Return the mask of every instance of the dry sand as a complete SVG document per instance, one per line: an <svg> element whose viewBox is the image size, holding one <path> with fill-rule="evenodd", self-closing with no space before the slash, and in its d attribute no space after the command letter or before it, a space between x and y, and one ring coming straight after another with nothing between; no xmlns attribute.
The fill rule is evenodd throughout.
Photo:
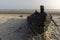
<svg viewBox="0 0 60 40"><path fill-rule="evenodd" d="M24 30L25 28L24 27L26 22L26 19L29 14L0 14L0 37L2 40L22 40L22 38L19 37L24 36L25 30ZM22 29L22 33L17 33L17 32L16 33L14 31L18 30L21 26L23 29ZM23 15L23 17L20 17L20 15ZM20 34L20 35L19 35ZM24 39L24 38L23 38Z"/></svg>
<svg viewBox="0 0 60 40"><path fill-rule="evenodd" d="M27 27L27 20L26 19L28 15L31 15L29 14L0 14L0 36L1 40L28 40L26 39L30 40L34 40L34 39L30 34L30 39L28 35L29 35L27 31L31 29L27 29L28 25ZM53 22L50 23L48 27L48 31L47 29L45 36L46 34L46 40L60 40L60 17L59 15L54 15L53 17L54 21L59 25L57 28L53 23ZM20 15L23 15L23 17L20 17ZM40 40L38 38L35 40ZM33 32L30 33L33 35Z"/></svg>
<svg viewBox="0 0 60 40"><path fill-rule="evenodd" d="M52 22L49 24L48 29L48 31L47 29L45 36L46 34L46 40L60 40L60 15L54 15L53 18L55 22L58 26L54 25L54 23Z"/></svg>

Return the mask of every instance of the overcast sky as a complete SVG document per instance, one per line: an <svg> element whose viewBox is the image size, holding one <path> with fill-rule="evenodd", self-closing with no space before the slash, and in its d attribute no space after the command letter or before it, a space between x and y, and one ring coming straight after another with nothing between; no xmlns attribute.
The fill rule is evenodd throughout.
<svg viewBox="0 0 60 40"><path fill-rule="evenodd" d="M60 0L0 0L0 9L39 9L40 4L41 5L44 5L46 9L60 9Z"/></svg>

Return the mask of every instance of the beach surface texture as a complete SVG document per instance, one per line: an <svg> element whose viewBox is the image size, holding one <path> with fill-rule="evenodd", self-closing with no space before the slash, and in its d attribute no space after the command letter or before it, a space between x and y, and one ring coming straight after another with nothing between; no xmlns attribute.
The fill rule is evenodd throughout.
<svg viewBox="0 0 60 40"><path fill-rule="evenodd" d="M57 23L55 24L58 24L58 26L55 26L53 22L51 20L51 24L50 22L49 25L47 28L46 32L44 33L44 37L43 37L40 35L38 36L34 34L32 30L28 27L27 22L27 16L29 15L23 14L23 18L22 16L21 18L20 15L22 15L22 14L0 14L0 40L44 40L45 37L45 40L60 40L60 16L58 15L51 15L53 16L53 20ZM48 18L48 20L49 20L49 19Z"/></svg>

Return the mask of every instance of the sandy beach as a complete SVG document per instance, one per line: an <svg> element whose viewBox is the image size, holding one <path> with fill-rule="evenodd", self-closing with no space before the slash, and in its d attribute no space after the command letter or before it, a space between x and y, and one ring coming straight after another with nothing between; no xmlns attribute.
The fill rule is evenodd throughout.
<svg viewBox="0 0 60 40"><path fill-rule="evenodd" d="M0 37L2 40L18 40L18 38L19 38L19 40L21 39L18 37L18 34L12 33L17 30L18 28L24 26L24 23L25 23L26 19L27 18L28 14L27 15L26 14L0 14ZM20 15L23 15L23 17L20 17ZM23 29L25 28L23 27ZM21 33L20 35L22 35ZM23 30L22 31L23 32ZM16 35L14 36L14 35ZM12 38L12 37L14 37ZM16 37L15 36L16 36Z"/></svg>
<svg viewBox="0 0 60 40"><path fill-rule="evenodd" d="M27 40L27 35L29 34L27 32L28 29L27 29L27 20L26 20L27 16L29 16L30 14L0 14L0 38L1 40ZM60 33L59 29L60 30L60 16L59 15L53 15L53 18L55 22L59 25L59 27L57 28L57 27L55 27L55 25L51 22L48 28L51 28L50 30L49 29L47 30L48 34L46 36L48 36L46 37L46 40L51 39L49 38L50 36L53 37L50 35L51 32L54 33L54 36L56 34L59 34L55 36L57 37L58 40L60 38L60 36L59 36L60 34L57 33ZM56 28L55 30L53 30L53 32L52 31L50 31L51 29ZM20 15L23 15L23 17L20 17ZM54 33L54 31L58 31ZM55 40L54 38L52 38L52 40L54 39ZM52 28L52 26L54 27ZM56 29L58 29L58 30L56 30ZM32 40L33 37L31 39ZM20 30L20 29L22 29Z"/></svg>

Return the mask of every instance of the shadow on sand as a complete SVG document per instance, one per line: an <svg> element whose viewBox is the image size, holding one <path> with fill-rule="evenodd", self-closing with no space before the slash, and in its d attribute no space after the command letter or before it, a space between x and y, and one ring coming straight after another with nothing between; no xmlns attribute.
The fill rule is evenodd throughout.
<svg viewBox="0 0 60 40"><path fill-rule="evenodd" d="M35 38L35 40L39 38L35 37L37 35L35 34L34 34L32 30L28 27L27 22L27 20L25 19L18 19L12 18L14 19L9 19L9 20L3 23L0 23L0 38L3 40L33 40L34 36Z"/></svg>

